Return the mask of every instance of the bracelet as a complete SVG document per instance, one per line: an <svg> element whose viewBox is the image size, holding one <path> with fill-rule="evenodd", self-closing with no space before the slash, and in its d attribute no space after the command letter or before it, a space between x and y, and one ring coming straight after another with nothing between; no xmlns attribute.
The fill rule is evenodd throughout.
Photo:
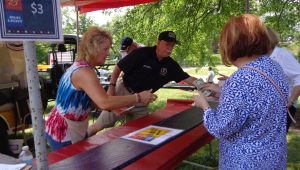
<svg viewBox="0 0 300 170"><path fill-rule="evenodd" d="M116 85L116 83L110 83L109 85L113 86L114 88Z"/></svg>
<svg viewBox="0 0 300 170"><path fill-rule="evenodd" d="M139 94L140 93L135 93L136 101L136 103L141 103L141 98Z"/></svg>

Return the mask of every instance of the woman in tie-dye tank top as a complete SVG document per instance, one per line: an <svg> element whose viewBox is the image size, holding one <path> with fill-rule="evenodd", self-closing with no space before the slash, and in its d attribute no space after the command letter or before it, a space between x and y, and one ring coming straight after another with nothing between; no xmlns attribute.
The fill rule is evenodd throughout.
<svg viewBox="0 0 300 170"><path fill-rule="evenodd" d="M144 91L139 93L125 96L108 96L102 86L96 74L94 66L104 64L105 60L108 56L112 41L110 33L98 27L90 27L88 31L84 34L79 47L79 54L72 66L65 72L60 81L54 108L50 112L49 117L46 122L46 138L52 149L55 150L75 142L82 140L86 137L86 133L88 125L88 115L94 105L104 110L112 110L132 105L137 102L141 102L147 104L155 100L156 96L148 91Z"/></svg>

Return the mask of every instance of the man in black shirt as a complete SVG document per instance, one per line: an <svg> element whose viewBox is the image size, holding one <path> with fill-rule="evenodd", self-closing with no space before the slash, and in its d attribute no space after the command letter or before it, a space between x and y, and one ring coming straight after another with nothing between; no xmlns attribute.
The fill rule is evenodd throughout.
<svg viewBox="0 0 300 170"><path fill-rule="evenodd" d="M115 67L111 77L109 89L107 93L110 95L126 95L140 92L144 90L152 90L153 93L170 81L174 81L178 82L183 81L189 85L193 85L193 83L197 78L191 76L184 72L177 62L173 60L170 56L175 45L179 43L174 32L172 31L163 31L158 38L157 45L152 47L144 47L136 49L119 61ZM127 119L135 119L148 114L148 109L147 105L144 105L139 102L139 98L137 95L137 104L129 110L120 114L107 111L103 111L95 123L89 127L88 132L89 136L104 128L110 127L114 126L115 122L125 114ZM118 78L122 70L124 73L123 77L118 79Z"/></svg>

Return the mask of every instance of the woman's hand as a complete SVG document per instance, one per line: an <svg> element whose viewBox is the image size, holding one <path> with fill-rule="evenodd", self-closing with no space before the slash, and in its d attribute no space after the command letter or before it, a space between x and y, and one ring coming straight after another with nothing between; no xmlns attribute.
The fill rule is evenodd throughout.
<svg viewBox="0 0 300 170"><path fill-rule="evenodd" d="M213 97L219 99L221 91L221 88L217 85L219 84L209 83L205 83L204 85L203 83L202 89L211 91L212 92L210 96L211 97Z"/></svg>
<svg viewBox="0 0 300 170"><path fill-rule="evenodd" d="M229 77L223 74L220 74L219 72L219 75L222 76L217 78L218 80L223 81L227 80Z"/></svg>
<svg viewBox="0 0 300 170"><path fill-rule="evenodd" d="M137 94L140 96L140 102L146 104L148 104L156 100L157 97L158 96L152 93L152 89L144 91L143 91Z"/></svg>
<svg viewBox="0 0 300 170"><path fill-rule="evenodd" d="M209 105L205 97L201 91L198 91L199 95L197 95L193 96L193 99L195 103L195 105L203 109L204 110L210 107L209 106Z"/></svg>

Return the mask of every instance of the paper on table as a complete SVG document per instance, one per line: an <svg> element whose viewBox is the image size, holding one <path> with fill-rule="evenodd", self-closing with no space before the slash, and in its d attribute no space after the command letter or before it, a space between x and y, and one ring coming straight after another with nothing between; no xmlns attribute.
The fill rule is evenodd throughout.
<svg viewBox="0 0 300 170"><path fill-rule="evenodd" d="M21 163L17 164L0 164L0 170L20 170L26 166L26 163Z"/></svg>
<svg viewBox="0 0 300 170"><path fill-rule="evenodd" d="M133 132L121 137L121 138L130 140L138 142L150 144L157 145L163 142L172 137L177 135L183 131L184 130L170 128L157 126L153 125L149 125L149 126Z"/></svg>

